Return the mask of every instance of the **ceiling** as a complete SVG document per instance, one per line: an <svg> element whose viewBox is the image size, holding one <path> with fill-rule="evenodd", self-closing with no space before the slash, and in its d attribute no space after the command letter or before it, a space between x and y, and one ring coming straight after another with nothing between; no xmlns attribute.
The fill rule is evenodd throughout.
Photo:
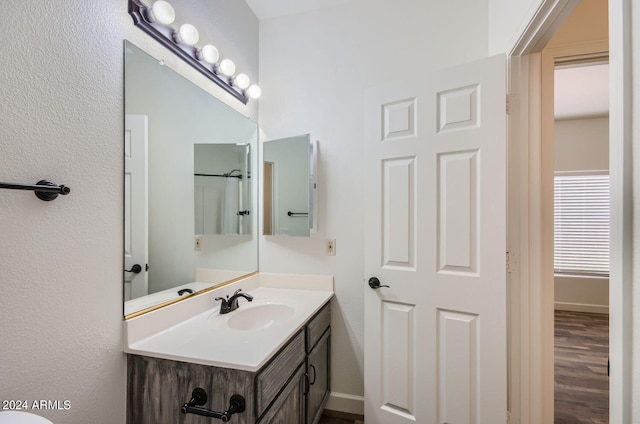
<svg viewBox="0 0 640 424"><path fill-rule="evenodd" d="M609 64L598 63L569 67L560 67L556 68L554 80L555 96L555 118L560 120L608 116L609 110L609 85L608 80Z"/></svg>
<svg viewBox="0 0 640 424"><path fill-rule="evenodd" d="M295 14L348 3L354 0L245 0L250 7L259 19L264 19L273 18L279 16Z"/></svg>

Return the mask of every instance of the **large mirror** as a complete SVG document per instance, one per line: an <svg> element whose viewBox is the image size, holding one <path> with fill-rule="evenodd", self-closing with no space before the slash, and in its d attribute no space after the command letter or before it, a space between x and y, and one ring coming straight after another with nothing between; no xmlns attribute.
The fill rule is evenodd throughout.
<svg viewBox="0 0 640 424"><path fill-rule="evenodd" d="M315 231L317 219L316 215L317 202L315 198L316 190L317 142L311 140L310 134L266 141L263 146L263 235L272 235L309 237L311 232Z"/></svg>
<svg viewBox="0 0 640 424"><path fill-rule="evenodd" d="M251 158L257 154L257 124L195 85L129 42L125 42L125 269L124 276L125 316L177 299L213 286L257 271L258 264L257 227L257 178L257 161Z"/></svg>

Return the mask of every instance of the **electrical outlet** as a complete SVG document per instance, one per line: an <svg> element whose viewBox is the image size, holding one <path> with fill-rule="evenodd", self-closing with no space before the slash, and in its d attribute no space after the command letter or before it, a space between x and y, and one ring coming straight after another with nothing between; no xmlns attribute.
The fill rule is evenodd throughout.
<svg viewBox="0 0 640 424"><path fill-rule="evenodd" d="M202 237L200 236L195 236L194 241L194 250L196 251L200 251L202 246Z"/></svg>
<svg viewBox="0 0 640 424"><path fill-rule="evenodd" d="M336 240L334 239L328 239L327 242L327 255L331 256L335 256L336 252Z"/></svg>

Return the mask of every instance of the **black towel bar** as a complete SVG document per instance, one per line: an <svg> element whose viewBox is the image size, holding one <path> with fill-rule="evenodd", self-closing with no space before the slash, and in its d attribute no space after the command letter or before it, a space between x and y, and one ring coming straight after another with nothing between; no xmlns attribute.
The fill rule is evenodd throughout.
<svg viewBox="0 0 640 424"><path fill-rule="evenodd" d="M64 185L57 186L59 185L47 180L41 180L35 185L31 185L11 183L4 183L0 182L0 189L28 190L33 191L38 198L44 201L51 201L55 199L60 195L66 195L70 193L71 189Z"/></svg>

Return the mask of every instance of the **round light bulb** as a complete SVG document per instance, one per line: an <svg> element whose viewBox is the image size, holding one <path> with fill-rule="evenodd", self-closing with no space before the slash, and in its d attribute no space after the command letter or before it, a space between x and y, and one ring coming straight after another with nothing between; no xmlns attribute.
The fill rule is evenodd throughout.
<svg viewBox="0 0 640 424"><path fill-rule="evenodd" d="M162 0L158 0L148 9L147 16L150 21L165 25L169 25L173 23L175 19L175 12L172 6L166 1Z"/></svg>
<svg viewBox="0 0 640 424"><path fill-rule="evenodd" d="M233 80L233 84L242 90L243 90L247 89L250 85L250 81L249 77L245 74L243 73L239 73L241 74L236 75Z"/></svg>
<svg viewBox="0 0 640 424"><path fill-rule="evenodd" d="M223 59L220 63L218 67L219 72L226 76L231 76L235 73L236 69L234 62L229 59Z"/></svg>
<svg viewBox="0 0 640 424"><path fill-rule="evenodd" d="M254 84L250 86L249 86L247 90L247 94L250 98L254 99L258 99L261 95L261 90L259 86Z"/></svg>
<svg viewBox="0 0 640 424"><path fill-rule="evenodd" d="M218 49L212 45L208 44L197 50L196 55L199 60L212 64L214 64L218 61L220 57Z"/></svg>
<svg viewBox="0 0 640 424"><path fill-rule="evenodd" d="M189 24L183 24L174 33L174 37L176 42L189 46L193 46L196 45L199 39L199 34L197 29L193 25Z"/></svg>

